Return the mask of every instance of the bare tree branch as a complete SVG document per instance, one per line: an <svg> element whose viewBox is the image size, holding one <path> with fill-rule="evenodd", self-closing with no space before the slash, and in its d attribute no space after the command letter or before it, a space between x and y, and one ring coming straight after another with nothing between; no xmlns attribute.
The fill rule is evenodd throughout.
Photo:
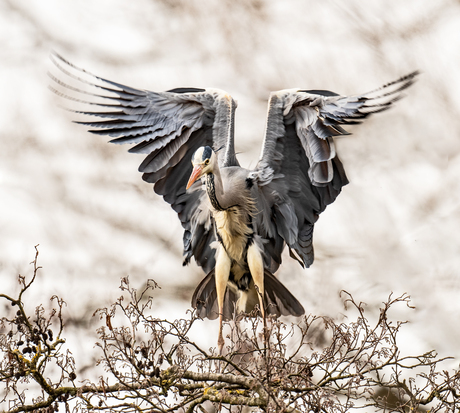
<svg viewBox="0 0 460 413"><path fill-rule="evenodd" d="M153 295L159 286L151 279L140 293L130 286L128 277L122 278L120 288L124 295L110 307L100 309L95 312L105 324L98 329L99 340L96 344L102 354L99 362L109 375L95 383L84 380L77 386L74 360L69 350L64 351L62 308L65 304L62 299L52 297L53 308L46 314L41 303L32 316L27 313L24 304L24 295L38 276L38 248L33 263L33 274L28 282L21 274L18 279L21 287L17 299L1 293L0 297L19 309L13 317L3 316L0 321L0 348L3 358L0 364L0 382L3 386L2 402L9 402L9 411L15 413L42 409L57 411L61 403L77 412L85 410L137 412L207 411L208 403L225 410L252 407L261 411L294 412L306 411L343 412L358 408L398 411L421 411L425 405L433 412L440 411L453 412L460 407L460 372L443 370L441 364L450 358L441 358L433 351L413 356L401 355L397 341L398 334L405 323L391 320L390 309L401 304L411 308L409 295L394 298L391 294L380 310L380 317L373 325L365 318L365 304L356 302L350 293L343 291L347 317L353 321L339 323L327 317L307 316L300 323L289 325L272 318L265 327L259 318L249 316L238 322L229 323L231 345L224 356L216 354L215 349L203 350L190 337L197 318L192 311L187 318L173 321L155 318L152 311ZM327 332L329 340L321 349L313 345L314 333L321 330ZM36 393L26 396L25 388ZM289 343L294 337L296 345Z"/></svg>

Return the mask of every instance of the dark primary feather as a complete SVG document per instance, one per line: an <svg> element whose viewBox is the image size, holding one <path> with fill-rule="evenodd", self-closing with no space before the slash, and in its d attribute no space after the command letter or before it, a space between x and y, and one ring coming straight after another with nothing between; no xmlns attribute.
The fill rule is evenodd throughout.
<svg viewBox="0 0 460 413"><path fill-rule="evenodd" d="M304 92L308 93L309 94L319 95L328 96L339 96L338 94L327 90L305 90Z"/></svg>

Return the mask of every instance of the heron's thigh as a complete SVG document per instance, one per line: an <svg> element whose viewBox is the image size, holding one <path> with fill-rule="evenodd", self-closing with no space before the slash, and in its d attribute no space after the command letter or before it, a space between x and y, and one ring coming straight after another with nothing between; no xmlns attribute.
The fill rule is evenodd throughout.
<svg viewBox="0 0 460 413"><path fill-rule="evenodd" d="M221 245L217 253L216 264L215 269L215 273L216 289L219 307L222 306L229 276L231 267L231 260L224 248Z"/></svg>
<svg viewBox="0 0 460 413"><path fill-rule="evenodd" d="M259 291L263 297L264 289L264 271L263 260L262 255L256 243L249 246L247 253L247 260L250 272L256 286L258 287Z"/></svg>

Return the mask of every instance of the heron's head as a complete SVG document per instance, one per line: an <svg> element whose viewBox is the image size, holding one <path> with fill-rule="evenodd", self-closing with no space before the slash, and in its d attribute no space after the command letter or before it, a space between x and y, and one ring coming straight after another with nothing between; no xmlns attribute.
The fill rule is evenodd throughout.
<svg viewBox="0 0 460 413"><path fill-rule="evenodd" d="M212 173L215 167L217 160L216 154L209 145L204 147L201 147L196 150L192 158L192 162L193 168L192 173L187 184L186 189L187 189L198 179L205 174Z"/></svg>

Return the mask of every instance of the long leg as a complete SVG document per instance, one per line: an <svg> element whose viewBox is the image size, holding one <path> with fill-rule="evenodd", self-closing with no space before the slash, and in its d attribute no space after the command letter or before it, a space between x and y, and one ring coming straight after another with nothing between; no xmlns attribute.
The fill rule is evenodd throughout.
<svg viewBox="0 0 460 413"><path fill-rule="evenodd" d="M223 344L224 346L224 341L222 332L223 328L223 309L224 299L231 267L231 261L227 253L221 245L218 251L217 256L215 271L215 275L217 298L218 303L219 319L219 330L218 341L219 353L222 354Z"/></svg>
<svg viewBox="0 0 460 413"><path fill-rule="evenodd" d="M248 249L247 256L247 260L250 272L254 282L259 299L259 305L261 313L263 319L265 347L269 346L268 345L268 331L265 314L264 301L264 272L263 259L260 251L257 245L254 242Z"/></svg>
<svg viewBox="0 0 460 413"><path fill-rule="evenodd" d="M247 260L250 272L257 290L259 301L260 310L263 317L265 321L265 313L263 297L264 297L264 272L263 259L259 249L257 245L254 243L249 246L247 253Z"/></svg>

